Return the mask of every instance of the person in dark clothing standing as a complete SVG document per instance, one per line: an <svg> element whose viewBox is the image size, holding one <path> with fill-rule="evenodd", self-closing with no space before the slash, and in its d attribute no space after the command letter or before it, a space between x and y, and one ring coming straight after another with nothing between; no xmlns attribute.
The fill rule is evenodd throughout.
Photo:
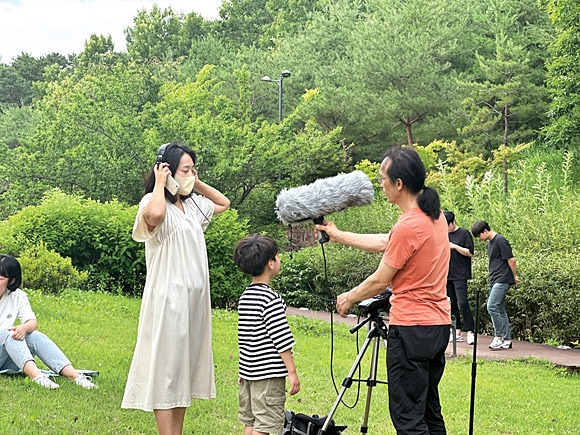
<svg viewBox="0 0 580 435"><path fill-rule="evenodd" d="M509 319L507 313L505 305L505 299L508 291L511 285L520 283L516 273L516 261L509 243L504 236L492 230L487 222L481 220L475 222L472 227L472 235L483 242L487 242L487 251L489 259L489 280L490 292L487 304L487 308L493 323L495 336L488 348L495 350L507 349L512 348Z"/></svg>
<svg viewBox="0 0 580 435"><path fill-rule="evenodd" d="M463 341L461 316L467 333L467 343L470 345L474 344L474 322L472 313L469 305L467 293L467 280L472 279L471 264L471 258L474 252L474 248L473 239L469 231L456 225L454 212L449 211L443 211L448 225L448 233L450 252L449 272L447 279L447 294L450 299L451 307L451 314L456 318L456 341ZM450 342L454 338L450 335Z"/></svg>

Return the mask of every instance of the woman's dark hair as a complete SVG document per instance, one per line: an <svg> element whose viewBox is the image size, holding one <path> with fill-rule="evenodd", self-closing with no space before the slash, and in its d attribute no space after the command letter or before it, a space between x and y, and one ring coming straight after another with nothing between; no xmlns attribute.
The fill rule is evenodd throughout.
<svg viewBox="0 0 580 435"><path fill-rule="evenodd" d="M482 233L486 230L491 232L491 229L489 225L486 221L481 220L477 220L472 226L472 232L473 236L477 238Z"/></svg>
<svg viewBox="0 0 580 435"><path fill-rule="evenodd" d="M196 163L196 152L184 145L170 143L165 149L163 155L162 162L169 163L169 168L173 176L178 169L181 157L185 154L189 154L193 160L194 166ZM155 185L155 175L152 168L146 176L145 185L145 194L152 192ZM175 203L177 201L177 197L173 195L165 188L165 196L171 203ZM182 196L183 200L184 199L192 195Z"/></svg>
<svg viewBox="0 0 580 435"><path fill-rule="evenodd" d="M409 148L397 147L392 147L383 154L383 161L388 158L391 162L386 171L391 182L395 183L397 179L401 179L404 185L411 193L418 194L418 205L423 212L433 219L437 219L441 212L439 195L435 189L424 185L426 177L426 171L423 163L417 152Z"/></svg>
<svg viewBox="0 0 580 435"><path fill-rule="evenodd" d="M7 287L9 293L19 288L21 284L22 275L21 274L21 267L19 263L13 256L4 254L0 254L0 275L5 277L9 279L9 283Z"/></svg>
<svg viewBox="0 0 580 435"><path fill-rule="evenodd" d="M255 277L261 275L264 271L265 267L270 260L274 260L278 252L278 244L273 238L267 235L253 234L241 240L235 247L233 258L236 265L242 272Z"/></svg>

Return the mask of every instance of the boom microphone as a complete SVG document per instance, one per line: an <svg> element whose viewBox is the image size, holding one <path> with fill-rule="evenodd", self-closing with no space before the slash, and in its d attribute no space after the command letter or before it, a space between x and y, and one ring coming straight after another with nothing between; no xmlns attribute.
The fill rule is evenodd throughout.
<svg viewBox="0 0 580 435"><path fill-rule="evenodd" d="M309 185L282 190L276 199L276 212L279 219L285 225L297 224L311 219L317 224L322 224L325 215L344 210L348 207L368 205L374 200L374 189L371 181L364 172L358 170L350 173L317 180ZM328 241L328 236L324 231L319 231L319 243L324 243Z"/></svg>

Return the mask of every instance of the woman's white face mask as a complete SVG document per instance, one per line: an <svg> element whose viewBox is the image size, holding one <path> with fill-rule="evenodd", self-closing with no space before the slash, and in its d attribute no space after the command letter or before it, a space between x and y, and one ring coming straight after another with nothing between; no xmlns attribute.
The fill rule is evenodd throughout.
<svg viewBox="0 0 580 435"><path fill-rule="evenodd" d="M174 178L177 182L179 184L179 188L176 192L182 196L186 196L190 194L193 190L195 183L195 176L187 177L182 177L176 174Z"/></svg>

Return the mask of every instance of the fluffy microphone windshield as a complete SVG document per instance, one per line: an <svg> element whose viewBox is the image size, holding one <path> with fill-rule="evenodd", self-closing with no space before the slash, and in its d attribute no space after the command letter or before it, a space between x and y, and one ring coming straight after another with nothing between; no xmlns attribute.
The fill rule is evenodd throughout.
<svg viewBox="0 0 580 435"><path fill-rule="evenodd" d="M311 219L316 220L332 213L340 211L352 206L363 206L371 203L374 198L374 189L372 183L365 173L361 171L355 171L350 173L317 180L311 184L294 188L282 190L276 199L276 212L280 221L286 225L298 223Z"/></svg>

